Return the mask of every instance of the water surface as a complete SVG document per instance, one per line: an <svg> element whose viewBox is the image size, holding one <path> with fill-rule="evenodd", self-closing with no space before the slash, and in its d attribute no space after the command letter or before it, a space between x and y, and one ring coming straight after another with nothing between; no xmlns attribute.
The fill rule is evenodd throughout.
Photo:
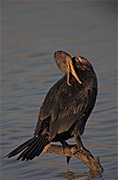
<svg viewBox="0 0 118 180"><path fill-rule="evenodd" d="M84 135L82 137L84 144L92 153L95 157L99 155L101 164L103 166L104 170L101 177L93 178L96 179L117 180L117 147L116 143L117 131L117 121L116 112L117 100L116 77L117 68L116 63L116 3L114 2L75 2L62 2L60 1L56 2L52 1L48 2L2 2L2 36L1 75L1 84L2 88L1 99L2 114L1 119L1 180L19 180L23 179L28 180L48 179L52 180L67 179L64 175L68 170L68 169L76 175L76 179L86 179L90 176L89 169L80 160L73 158L71 160L70 165L66 165L65 158L64 156L43 153L40 157L36 158L32 161L25 162L19 161L15 161L16 157L9 159L5 159L4 156L14 148L29 138L33 135L37 119L37 115L42 102L48 90L55 82L61 78L63 74L58 69L53 59L54 52L61 49L69 52L72 56L79 55L86 57L92 64L98 77L99 91L95 108L87 123ZM69 140L69 142L73 143L74 139ZM78 176L82 174L82 178Z"/></svg>

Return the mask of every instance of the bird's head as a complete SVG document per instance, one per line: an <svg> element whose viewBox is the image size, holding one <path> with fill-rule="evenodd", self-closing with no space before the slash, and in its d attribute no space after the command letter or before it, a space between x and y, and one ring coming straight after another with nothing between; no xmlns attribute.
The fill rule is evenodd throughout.
<svg viewBox="0 0 118 180"><path fill-rule="evenodd" d="M70 87L72 85L69 83L69 79L70 71L71 73L75 78L78 82L79 84L83 84L82 83L79 78L75 70L73 63L73 61L70 55L67 53L63 51L58 51L54 53L54 58L58 67L60 70L61 71L65 73L67 73L67 83Z"/></svg>

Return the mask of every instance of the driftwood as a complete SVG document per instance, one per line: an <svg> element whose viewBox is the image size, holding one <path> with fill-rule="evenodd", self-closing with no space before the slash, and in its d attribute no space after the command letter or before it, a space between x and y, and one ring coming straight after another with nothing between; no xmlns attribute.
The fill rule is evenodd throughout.
<svg viewBox="0 0 118 180"><path fill-rule="evenodd" d="M43 152L50 153L58 154L67 156L68 157L67 160L70 156L70 158L73 157L80 159L80 160L88 166L91 171L94 171L103 172L103 169L101 165L100 164L99 158L98 155L95 159L91 153L91 156L87 154L87 155L82 152L77 151L75 154L75 152L77 148L76 145L69 145L65 147L61 146L62 145L49 144L44 148Z"/></svg>

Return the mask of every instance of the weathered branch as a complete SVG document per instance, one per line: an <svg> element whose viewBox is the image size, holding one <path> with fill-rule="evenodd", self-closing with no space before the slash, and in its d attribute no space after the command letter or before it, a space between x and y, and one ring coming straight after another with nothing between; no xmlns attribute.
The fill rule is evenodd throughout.
<svg viewBox="0 0 118 180"><path fill-rule="evenodd" d="M76 145L70 145L64 148L64 147L60 145L49 144L44 148L43 152L49 153L53 153L63 155L70 157L75 157L79 159L88 166L90 170L95 171L103 172L103 169L101 165L100 164L98 155L96 158L95 158L88 155L84 154L81 152L77 151L77 153L73 153L76 151Z"/></svg>

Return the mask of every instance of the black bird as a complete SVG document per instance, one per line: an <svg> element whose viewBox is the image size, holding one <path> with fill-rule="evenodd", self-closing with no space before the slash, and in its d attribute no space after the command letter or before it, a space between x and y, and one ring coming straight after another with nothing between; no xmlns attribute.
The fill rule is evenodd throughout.
<svg viewBox="0 0 118 180"><path fill-rule="evenodd" d="M45 99L41 107L38 115L38 119L34 135L32 138L25 142L7 155L8 158L12 157L21 152L17 159L28 160L32 160L35 156L39 156L42 151L46 145L53 141L57 141L61 142L63 146L67 145L66 140L70 138L74 137L77 144L78 150L86 154L90 154L88 150L84 147L81 139L81 135L83 134L86 122L94 106L96 100L97 90L97 78L92 66L89 61L85 58L80 56L76 56L72 58L69 54L63 51L58 51L54 53L54 58L59 68L65 75L56 83L51 88L47 94Z"/></svg>

